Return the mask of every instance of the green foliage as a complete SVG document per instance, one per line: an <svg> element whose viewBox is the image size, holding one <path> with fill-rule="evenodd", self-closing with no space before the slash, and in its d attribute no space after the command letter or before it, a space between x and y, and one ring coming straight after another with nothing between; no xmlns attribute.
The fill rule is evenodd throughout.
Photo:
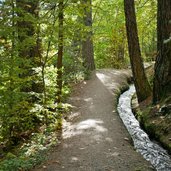
<svg viewBox="0 0 171 171"><path fill-rule="evenodd" d="M27 131L29 130L33 130L37 125L38 127L38 122L37 124L38 119L35 113L31 112L31 107L29 103L25 101L21 101L21 102L17 104L10 110L7 111L10 112L6 114L3 118L1 116L1 126L2 124L1 133L2 137L3 135L3 140L10 139L8 140L13 141L12 144L16 141L17 138L21 138L22 134Z"/></svg>
<svg viewBox="0 0 171 171"><path fill-rule="evenodd" d="M0 169L1 171L5 171L14 170L12 171L24 170L26 171L31 169L31 167L32 169L34 165L39 164L44 160L41 156L43 155L39 155L37 156L35 155L34 157L30 157L29 160L25 160L27 159L21 157L19 158L20 157L15 157L4 161L4 162L1 163Z"/></svg>
<svg viewBox="0 0 171 171"><path fill-rule="evenodd" d="M46 135L50 136L51 132L57 129L61 129L62 125L63 112L68 111L69 107L64 103L69 95L70 95L72 84L90 78L91 73L83 68L83 61L81 51L82 41L86 39L87 33L89 33L91 28L85 25L82 21L85 11L85 5L78 1L64 1L65 5L64 10L65 15L64 28L64 44L63 67L62 71L63 75L62 104L56 104L56 93L58 89L56 85L57 69L56 70L58 47L59 43L58 36L58 1L53 0L40 1L38 9L31 11L31 1L25 6L30 8L29 12L25 10L22 6L18 7L16 3L11 1L5 1L0 3L0 22L1 26L0 31L0 121L0 142L5 146L14 146L26 139L34 132L38 132L39 127L46 125L46 130L41 134L35 134L34 143L26 144L19 156L9 152L5 161L0 164L0 170L25 170L29 169L35 164L41 160L41 156L36 153L45 147L41 145L46 143ZM92 5L93 11L93 38L96 64L97 68L126 68L129 62L127 48L123 4L122 0L101 1L95 0ZM153 0L147 1L143 0L137 4L137 16L139 28L139 33L142 50L145 60L151 60L151 56L155 50L156 45L155 34L155 29L156 2ZM38 17L35 12L39 13ZM91 8L88 4L87 8ZM19 22L21 27L18 27Z"/></svg>
<svg viewBox="0 0 171 171"><path fill-rule="evenodd" d="M78 49L72 48L71 46L70 51L66 51L66 55L65 53L63 63L64 67L64 71L63 76L65 83L66 84L70 84L71 82L75 83L79 82L84 79L84 67L82 65L82 61L81 57L76 55L78 53Z"/></svg>
<svg viewBox="0 0 171 171"><path fill-rule="evenodd" d="M104 1L100 3L99 1L96 1L94 5L97 8L94 8L94 32L95 52L95 56L96 64L98 68L124 68L128 63L128 58L126 46L126 38L125 23L123 6L123 2L121 1L117 1L111 0L113 1Z"/></svg>
<svg viewBox="0 0 171 171"><path fill-rule="evenodd" d="M113 0L109 2L110 1L102 1L96 0L93 5L94 15L94 38L95 56L96 64L97 68L124 68L128 66L129 62L127 48L127 46L124 11L123 2L122 0L117 1ZM139 34L140 43L141 47L142 54L145 61L151 61L155 59L156 51L156 5L156 1L152 0L148 1L142 0L144 1L136 1L136 12Z"/></svg>
<svg viewBox="0 0 171 171"><path fill-rule="evenodd" d="M144 60L148 62L154 60L156 56L156 52L157 40L156 25L157 19L156 21L157 11L157 1L153 0L147 1L143 0L142 2L136 2L137 17L137 21L138 27L139 37L141 48L142 54L144 58Z"/></svg>
<svg viewBox="0 0 171 171"><path fill-rule="evenodd" d="M42 127L43 132L32 134L32 138L31 138L30 142L23 144L23 146L17 148L13 153L9 152L6 155L5 160L1 161L0 162L0 170L5 171L14 170L12 171L25 170L29 170L35 166L35 165L39 164L44 160L46 159L45 153L49 148L57 143L56 132L54 135L53 130L56 128L48 126L50 127L44 128Z"/></svg>

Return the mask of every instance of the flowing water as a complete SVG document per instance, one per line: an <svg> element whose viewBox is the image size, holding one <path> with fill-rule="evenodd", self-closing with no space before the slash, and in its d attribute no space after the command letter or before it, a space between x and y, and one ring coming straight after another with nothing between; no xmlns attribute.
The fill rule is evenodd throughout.
<svg viewBox="0 0 171 171"><path fill-rule="evenodd" d="M119 100L118 109L117 107L120 116L127 129L133 140L135 149L139 152L140 152L143 157L150 162L157 171L171 171L171 161L170 157L166 151L160 146L154 142L151 141L148 136L140 127L139 123L134 116L131 109L131 100L132 96L135 92L135 87L132 85L131 85L129 90L125 92L120 96Z"/></svg>

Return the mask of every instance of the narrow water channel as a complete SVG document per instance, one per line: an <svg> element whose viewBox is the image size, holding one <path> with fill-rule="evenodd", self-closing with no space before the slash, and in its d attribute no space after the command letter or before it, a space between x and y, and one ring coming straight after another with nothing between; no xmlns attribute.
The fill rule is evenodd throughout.
<svg viewBox="0 0 171 171"><path fill-rule="evenodd" d="M131 85L128 91L124 92L120 97L119 100L118 109L117 107L120 116L123 122L127 129L133 140L135 149L139 152L140 152L143 157L150 162L157 171L171 171L171 159L167 152L161 147L157 144L151 141L148 136L140 127L139 123L134 116L131 109L131 100L132 96L135 92L135 87L132 85Z"/></svg>

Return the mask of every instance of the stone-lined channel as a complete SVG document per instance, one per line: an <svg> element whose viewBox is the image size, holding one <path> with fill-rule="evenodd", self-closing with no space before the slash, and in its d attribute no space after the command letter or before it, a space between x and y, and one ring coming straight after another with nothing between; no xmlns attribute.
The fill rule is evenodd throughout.
<svg viewBox="0 0 171 171"><path fill-rule="evenodd" d="M129 89L121 95L119 99L119 103L117 108L120 116L123 122L127 129L133 140L134 146L137 151L140 152L143 157L150 162L157 171L171 171L171 159L167 152L160 146L154 142L151 141L146 133L142 130L131 109L131 100L132 96L135 92L135 88L134 85L131 85Z"/></svg>

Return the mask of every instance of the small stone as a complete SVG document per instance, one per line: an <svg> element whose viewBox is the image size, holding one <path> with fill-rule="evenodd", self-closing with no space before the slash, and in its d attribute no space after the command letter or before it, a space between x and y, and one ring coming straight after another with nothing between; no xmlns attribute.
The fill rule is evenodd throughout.
<svg viewBox="0 0 171 171"><path fill-rule="evenodd" d="M129 141L129 140L126 136L124 139L125 141Z"/></svg>
<svg viewBox="0 0 171 171"><path fill-rule="evenodd" d="M169 138L169 141L171 141L171 138Z"/></svg>
<svg viewBox="0 0 171 171"><path fill-rule="evenodd" d="M47 167L48 166L43 166L43 169L46 169Z"/></svg>

